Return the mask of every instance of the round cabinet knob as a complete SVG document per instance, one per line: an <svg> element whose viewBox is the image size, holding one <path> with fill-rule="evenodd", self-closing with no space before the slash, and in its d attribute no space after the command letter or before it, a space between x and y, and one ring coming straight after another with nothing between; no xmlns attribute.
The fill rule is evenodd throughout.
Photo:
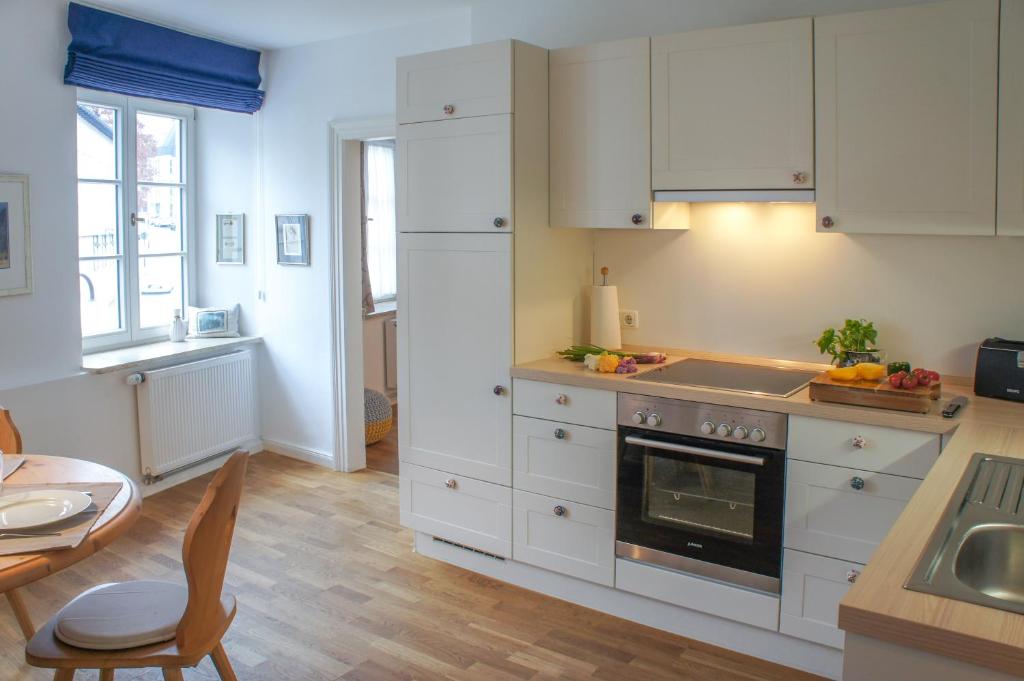
<svg viewBox="0 0 1024 681"><path fill-rule="evenodd" d="M662 425L662 419L658 413L652 413L646 417L646 425L656 427Z"/></svg>
<svg viewBox="0 0 1024 681"><path fill-rule="evenodd" d="M637 225L642 224L644 219L642 214L638 213L634 213L631 218L632 224Z"/></svg>
<svg viewBox="0 0 1024 681"><path fill-rule="evenodd" d="M710 435L714 433L716 429L715 424L710 421L706 421L701 424L700 428L700 432L705 435Z"/></svg>
<svg viewBox="0 0 1024 681"><path fill-rule="evenodd" d="M733 431L733 437L740 440L746 439L748 435L748 429L743 426L737 426Z"/></svg>
<svg viewBox="0 0 1024 681"><path fill-rule="evenodd" d="M766 438L766 434L764 430L760 428L754 428L751 432L750 439L755 442L763 442Z"/></svg>
<svg viewBox="0 0 1024 681"><path fill-rule="evenodd" d="M496 385L493 389L493 394L500 396L504 395L506 392L506 388L501 385Z"/></svg>
<svg viewBox="0 0 1024 681"><path fill-rule="evenodd" d="M830 216L824 216L821 221L821 226L826 229L831 229L835 224L834 219Z"/></svg>
<svg viewBox="0 0 1024 681"><path fill-rule="evenodd" d="M557 504L553 509L554 515L561 517L565 516L568 510L563 506Z"/></svg>
<svg viewBox="0 0 1024 681"><path fill-rule="evenodd" d="M863 478L855 476L850 481L850 487L855 490L862 490L865 486L865 482Z"/></svg>
<svg viewBox="0 0 1024 681"><path fill-rule="evenodd" d="M566 439L568 435L567 431L561 428L557 428L554 432L554 437L557 439L562 440Z"/></svg>
<svg viewBox="0 0 1024 681"><path fill-rule="evenodd" d="M446 115L450 115L454 114L455 110L455 106L451 104L447 104L443 106L443 111Z"/></svg>
<svg viewBox="0 0 1024 681"><path fill-rule="evenodd" d="M568 396L564 394L558 394L555 399L556 404L564 406L568 404L569 400Z"/></svg>
<svg viewBox="0 0 1024 681"><path fill-rule="evenodd" d="M449 479L445 481L445 486L449 489L453 489L457 488L457 483L455 479Z"/></svg>
<svg viewBox="0 0 1024 681"><path fill-rule="evenodd" d="M731 426L725 423L721 423L717 428L716 432L718 436L723 437L728 437L732 432Z"/></svg>
<svg viewBox="0 0 1024 681"><path fill-rule="evenodd" d="M496 228L500 228L504 227L506 223L504 218L500 217L495 217L493 223Z"/></svg>
<svg viewBox="0 0 1024 681"><path fill-rule="evenodd" d="M856 582L860 574L860 571L852 569L847 572L846 577L847 581L852 584Z"/></svg>
<svg viewBox="0 0 1024 681"><path fill-rule="evenodd" d="M856 435L858 436L853 437L851 442L853 447L859 449L863 449L867 446L867 442L865 437L861 435Z"/></svg>
<svg viewBox="0 0 1024 681"><path fill-rule="evenodd" d="M808 179L807 173L801 171L793 172L793 184L805 184Z"/></svg>
<svg viewBox="0 0 1024 681"><path fill-rule="evenodd" d="M639 425L643 425L646 421L646 414L642 411L637 411L632 415L631 419L634 424Z"/></svg>

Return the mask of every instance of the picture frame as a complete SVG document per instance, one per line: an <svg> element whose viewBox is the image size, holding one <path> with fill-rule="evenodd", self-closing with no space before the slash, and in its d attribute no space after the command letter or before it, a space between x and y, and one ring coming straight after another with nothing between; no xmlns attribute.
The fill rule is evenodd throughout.
<svg viewBox="0 0 1024 681"><path fill-rule="evenodd" d="M32 293L32 276L29 186L29 176L18 174L0 174L0 297Z"/></svg>
<svg viewBox="0 0 1024 681"><path fill-rule="evenodd" d="M305 214L280 214L275 216L277 249L277 263L281 265L289 265L310 266L310 247L309 216Z"/></svg>
<svg viewBox="0 0 1024 681"><path fill-rule="evenodd" d="M216 264L245 265L245 214L217 214L216 219Z"/></svg>

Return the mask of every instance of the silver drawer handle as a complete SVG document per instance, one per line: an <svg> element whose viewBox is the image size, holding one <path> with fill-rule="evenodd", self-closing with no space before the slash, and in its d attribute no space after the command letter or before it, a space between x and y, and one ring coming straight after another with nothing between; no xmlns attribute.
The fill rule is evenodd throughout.
<svg viewBox="0 0 1024 681"><path fill-rule="evenodd" d="M561 428L557 428L554 432L554 437L560 440L564 440L568 437L568 432Z"/></svg>
<svg viewBox="0 0 1024 681"><path fill-rule="evenodd" d="M567 510L564 506L556 505L553 510L554 515L561 517L566 516Z"/></svg>

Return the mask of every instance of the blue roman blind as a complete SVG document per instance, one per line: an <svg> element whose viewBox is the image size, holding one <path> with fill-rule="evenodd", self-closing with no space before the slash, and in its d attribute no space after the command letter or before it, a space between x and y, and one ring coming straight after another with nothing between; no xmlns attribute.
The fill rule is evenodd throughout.
<svg viewBox="0 0 1024 681"><path fill-rule="evenodd" d="M229 45L71 2L68 11L68 24L71 36L64 76L64 83L92 89L240 112L253 113L261 108L265 94L260 89L259 52Z"/></svg>

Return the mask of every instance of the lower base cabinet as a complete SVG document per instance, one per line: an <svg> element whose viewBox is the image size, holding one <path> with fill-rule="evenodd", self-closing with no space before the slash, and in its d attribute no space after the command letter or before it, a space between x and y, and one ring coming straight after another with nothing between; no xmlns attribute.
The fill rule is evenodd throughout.
<svg viewBox="0 0 1024 681"><path fill-rule="evenodd" d="M614 543L615 519L613 511L536 494L515 490L513 494L514 560L607 586L614 585L615 551Z"/></svg>
<svg viewBox="0 0 1024 681"><path fill-rule="evenodd" d="M839 604L863 568L861 564L833 559L797 551L784 550L780 625L779 632L792 636L824 645L842 649L844 644L844 632L837 627Z"/></svg>

